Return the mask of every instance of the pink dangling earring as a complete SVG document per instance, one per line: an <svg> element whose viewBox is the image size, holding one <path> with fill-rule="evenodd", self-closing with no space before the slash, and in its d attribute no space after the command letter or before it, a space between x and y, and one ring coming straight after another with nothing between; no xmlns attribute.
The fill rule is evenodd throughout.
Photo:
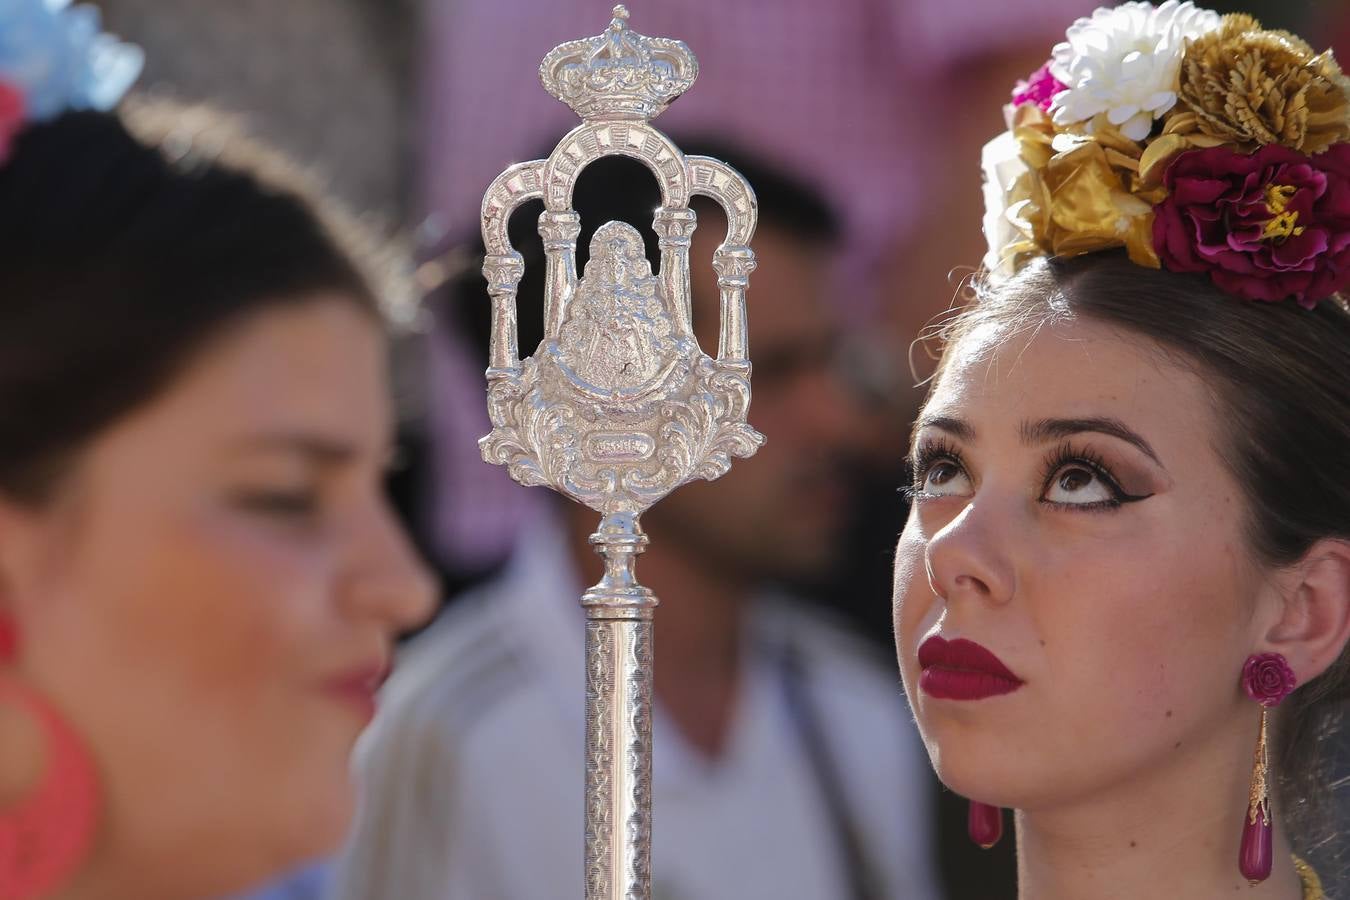
<svg viewBox="0 0 1350 900"><path fill-rule="evenodd" d="M1239 867L1243 876L1254 885L1266 880L1271 873L1273 862L1273 829L1269 797L1268 711L1286 698L1296 687L1297 679L1283 655L1276 652L1250 655L1244 666L1242 676L1244 690L1249 697L1261 705L1260 729L1255 751L1249 805L1244 821L1239 857Z"/></svg>
<svg viewBox="0 0 1350 900"><path fill-rule="evenodd" d="M968 823L968 832L972 841L984 849L990 849L998 843L1002 836L1003 822L1003 808L971 800L969 804Z"/></svg>
<svg viewBox="0 0 1350 900"><path fill-rule="evenodd" d="M91 848L99 812L99 792L94 763L83 743L51 705L13 679L0 675L0 706L9 705L32 717L39 727L46 747L45 767L36 784L17 804L0 810L0 900L28 900L49 895L68 881L83 862ZM18 639L12 621L0 615L0 663L14 659Z"/></svg>

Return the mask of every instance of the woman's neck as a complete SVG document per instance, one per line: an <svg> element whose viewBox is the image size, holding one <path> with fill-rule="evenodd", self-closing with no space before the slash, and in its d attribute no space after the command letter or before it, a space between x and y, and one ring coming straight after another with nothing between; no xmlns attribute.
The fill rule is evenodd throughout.
<svg viewBox="0 0 1350 900"><path fill-rule="evenodd" d="M1189 751L1177 748L1170 763L1072 804L1017 813L1019 900L1137 900L1154 897L1180 897L1203 900L1240 896L1246 900L1302 900L1301 885L1275 810L1274 867L1270 879L1250 887L1238 869L1239 844L1249 796L1251 751L1221 749L1235 743L1229 737Z"/></svg>

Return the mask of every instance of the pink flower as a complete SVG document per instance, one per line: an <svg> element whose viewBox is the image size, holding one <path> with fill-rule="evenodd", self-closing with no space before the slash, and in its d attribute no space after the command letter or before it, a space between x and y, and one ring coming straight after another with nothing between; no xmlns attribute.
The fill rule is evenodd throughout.
<svg viewBox="0 0 1350 900"><path fill-rule="evenodd" d="M1253 700L1266 707L1276 706L1293 691L1297 683L1296 677L1281 654L1276 653L1252 654L1244 665L1242 679L1245 692Z"/></svg>
<svg viewBox="0 0 1350 900"><path fill-rule="evenodd" d="M0 81L0 164L4 163L8 158L12 141L24 123L26 112L25 96L17 88L8 83Z"/></svg>
<svg viewBox="0 0 1350 900"><path fill-rule="evenodd" d="M1207 272L1218 287L1244 299L1277 302L1291 297L1307 309L1336 292L1350 287L1350 144L1339 144L1312 158L1280 145L1268 145L1253 154L1239 154L1220 146L1181 154L1169 165L1163 180L1169 196L1155 207L1154 244L1162 263L1172 271Z"/></svg>
<svg viewBox="0 0 1350 900"><path fill-rule="evenodd" d="M1034 103L1043 111L1048 111L1054 97L1068 88L1050 73L1051 62L1047 62L1035 72L1025 81L1020 81L1013 90L1012 100L1014 108L1027 103Z"/></svg>

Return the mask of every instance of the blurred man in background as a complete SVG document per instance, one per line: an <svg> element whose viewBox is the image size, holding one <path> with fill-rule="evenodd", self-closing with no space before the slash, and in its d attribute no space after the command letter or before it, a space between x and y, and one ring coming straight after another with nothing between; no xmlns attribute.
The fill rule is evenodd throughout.
<svg viewBox="0 0 1350 900"><path fill-rule="evenodd" d="M653 123L667 132L715 134L749 147L784 168L810 176L840 215L841 251L834 264L830 302L850 331L856 369L873 382L875 448L902 445L919 398L908 366L908 347L924 323L953 300L953 267L975 268L986 249L981 232L980 146L1002 127L997 110L1010 99L1013 84L1039 67L1075 17L1092 12L1096 0L942 0L683 0L677 3L649 3L629 2L630 27L641 34L682 39L701 63L697 83ZM540 87L535 63L562 41L600 33L610 19L612 0L426 0L422 146L428 251L433 255L476 231L481 192L525 148L551 143L576 124L576 116ZM541 500L537 492L515 490L503 470L483 471L471 441L441 442L433 520L438 557L450 566L473 569L501 554ZM440 434L476 435L488 430L480 382L472 390L441 389L428 413ZM463 334L451 332L432 349L437 370L465 382L473 372ZM878 554L873 563L883 576L872 622L887 629L888 559Z"/></svg>
<svg viewBox="0 0 1350 900"><path fill-rule="evenodd" d="M793 170L812 174L840 212L845 260L832 275L830 303L842 309L854 332L868 320L872 352L864 355L876 398L905 398L906 348L921 323L950 300L952 266L975 264L981 252L978 185L970 179L982 143L1000 124L977 116L938 117L935 109L994 110L1013 82L1038 66L1070 20L1097 5L1089 0L1047 0L1020 4L989 0L838 0L684 0L677 4L631 4L635 30L685 39L703 63L699 84L656 125L729 134ZM332 176L331 188L354 205L410 228L425 215L420 234L433 257L477 228L475 213L483 188L521 147L560 136L576 119L538 85L535 65L554 44L602 30L613 0L290 0L280 5L262 0L100 1L112 29L146 47L152 64L143 85L185 99L208 99L245 114L260 131ZM405 382L404 415L428 415L435 440L428 464L398 478L401 499L452 589L498 564L527 521L544 514L545 492L520 489L479 460L474 440L487 430L478 338L443 317L430 351L425 408ZM891 490L899 480L888 460L871 460L871 481L853 494L881 499L847 542L856 558L845 587L832 590L832 600L887 641L889 547L900 515ZM983 900L1014 896L1010 856L968 864L963 819L954 820L946 871L959 877L989 871L989 884L951 894ZM757 319L750 332L756 368L754 420L779 442L767 415L772 377ZM676 656L672 597L667 595L657 639L664 660ZM873 425L908 428L904 403L870 410ZM760 298L770 277L763 267L752 280ZM433 259L425 273L453 269L453 260ZM643 576L659 564L655 552L642 560ZM408 372L419 371L406 346L401 353ZM478 281L473 307L488 308ZM565 822L564 835L579 831L578 816ZM658 547L666 531L649 518ZM709 500L732 481L707 486ZM872 443L892 449L893 435ZM701 238L715 230L705 217Z"/></svg>
<svg viewBox="0 0 1350 900"><path fill-rule="evenodd" d="M660 900L720 900L727 897L877 900L937 898L930 860L929 780L892 663L819 612L790 600L783 588L822 579L838 557L856 414L834 371L839 326L831 314L830 259L838 235L833 213L810 188L733 150L687 145L684 149L726 158L755 185L761 208L749 305L754 365L751 423L769 436L766 446L715 483L697 482L675 491L643 516L652 544L639 561L639 578L663 600L656 619L653 893ZM583 621L579 595L601 572L588 538L599 519L586 508L559 500L531 524L504 573L453 604L441 621L414 641L359 767L367 789L354 842L331 879L337 898L550 900L581 887L583 870ZM582 215L581 249L599 224L614 218L645 230L655 259L651 214L660 201L653 178L639 163L605 159L582 175L573 204ZM709 261L726 228L715 208L702 204L691 251L695 331L704 347L715 346L719 320L717 284ZM516 246L530 247L521 295L521 323L542 322L542 251L525 237L538 210L525 209L514 218ZM451 301L450 313L485 310L474 276ZM467 330L486 348L487 330L481 321ZM537 345L538 324L520 346Z"/></svg>

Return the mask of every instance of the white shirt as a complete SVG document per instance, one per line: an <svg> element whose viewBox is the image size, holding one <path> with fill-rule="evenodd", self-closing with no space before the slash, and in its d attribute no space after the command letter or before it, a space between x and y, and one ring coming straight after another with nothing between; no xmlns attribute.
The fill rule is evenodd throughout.
<svg viewBox="0 0 1350 900"><path fill-rule="evenodd" d="M357 754L364 789L353 838L331 881L334 900L555 900L582 895L583 882L584 615L578 604L582 590L557 529L534 528L503 575L464 598L410 646L385 694L385 708ZM821 775L802 745L800 725L787 696L779 648L792 647L803 665L801 683L840 784L847 815L885 889L877 900L937 898L932 869L927 766L896 674L873 649L807 611L782 603L757 603L746 630L747 660L728 744L715 761L686 745L671 721L654 711L652 900L852 900L839 818L828 811ZM660 612L657 608L655 639L659 666Z"/></svg>

